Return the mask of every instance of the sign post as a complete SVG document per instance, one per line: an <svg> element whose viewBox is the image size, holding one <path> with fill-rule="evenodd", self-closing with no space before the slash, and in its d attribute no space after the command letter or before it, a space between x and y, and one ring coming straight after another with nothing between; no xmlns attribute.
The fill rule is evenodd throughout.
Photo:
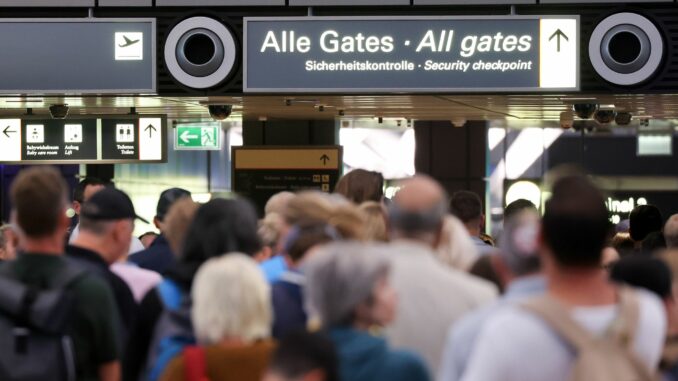
<svg viewBox="0 0 678 381"><path fill-rule="evenodd" d="M245 18L244 69L244 91L271 93L310 92L316 93L435 92L512 92L579 91L579 16L522 16L407 17L353 17Z"/></svg>
<svg viewBox="0 0 678 381"><path fill-rule="evenodd" d="M341 174L343 166L342 146L310 146L289 148L273 147L233 147L232 154L232 187L235 192L253 200L261 213L268 199L275 194L284 191L296 192L303 190L315 190L325 192L332 192Z"/></svg>

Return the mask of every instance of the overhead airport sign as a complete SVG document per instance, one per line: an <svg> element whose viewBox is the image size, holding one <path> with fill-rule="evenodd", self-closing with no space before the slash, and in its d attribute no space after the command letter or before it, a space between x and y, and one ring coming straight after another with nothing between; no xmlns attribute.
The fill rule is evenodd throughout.
<svg viewBox="0 0 678 381"><path fill-rule="evenodd" d="M175 150L221 150L221 127L219 123L209 123L205 124L177 125L174 130L174 146Z"/></svg>
<svg viewBox="0 0 678 381"><path fill-rule="evenodd" d="M99 19L91 18L69 19L0 19L0 50L3 54L0 63L0 94L99 94L103 93L130 94L156 93L156 64L155 19Z"/></svg>
<svg viewBox="0 0 678 381"><path fill-rule="evenodd" d="M466 16L462 17L315 17L293 18L245 18L244 91L269 93L284 92L336 93L343 92L504 92L575 91L579 89L579 16Z"/></svg>
<svg viewBox="0 0 678 381"><path fill-rule="evenodd" d="M285 191L315 190L325 192L332 192L340 176L343 167L342 146L310 146L306 147L273 148L269 147L233 147L232 154L232 183L234 191L253 200L261 213L268 199L278 192Z"/></svg>
<svg viewBox="0 0 678 381"><path fill-rule="evenodd" d="M0 119L0 164L84 164L162 162L166 161L166 146L165 125L163 117L146 117L138 118L117 116L110 119L87 118L58 120L54 119Z"/></svg>

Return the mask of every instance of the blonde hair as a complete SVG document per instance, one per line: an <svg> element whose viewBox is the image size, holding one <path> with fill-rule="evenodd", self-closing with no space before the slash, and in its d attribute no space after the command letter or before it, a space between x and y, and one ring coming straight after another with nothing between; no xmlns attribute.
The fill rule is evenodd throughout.
<svg viewBox="0 0 678 381"><path fill-rule="evenodd" d="M359 210L363 212L365 216L365 235L367 240L382 242L388 242L389 238L387 228L387 213L385 207L379 202L370 201L362 203L359 207Z"/></svg>
<svg viewBox="0 0 678 381"><path fill-rule="evenodd" d="M279 214L275 213L268 213L264 218L260 220L258 224L258 228L257 232L263 246L271 247L271 248L275 247L278 242L280 238L280 230L282 222L282 218Z"/></svg>
<svg viewBox="0 0 678 381"><path fill-rule="evenodd" d="M194 280L191 293L193 301L191 315L195 333L199 342L208 345L217 343L226 338L238 338L247 343L270 337L272 318L270 290L263 274L254 260L245 254L237 253L230 253L217 258L213 258L204 263L198 271Z"/></svg>
<svg viewBox="0 0 678 381"><path fill-rule="evenodd" d="M182 197L171 206L165 218L165 230L164 234L173 253L178 256L183 255L184 242L189 228L193 220L199 204L194 202L190 197Z"/></svg>
<svg viewBox="0 0 678 381"><path fill-rule="evenodd" d="M344 198L340 196L311 191L307 191L299 194L293 199L289 203L284 216L287 223L293 225L304 223L324 223L330 225L336 229L344 239L365 240L365 232L364 228L366 217L356 206Z"/></svg>

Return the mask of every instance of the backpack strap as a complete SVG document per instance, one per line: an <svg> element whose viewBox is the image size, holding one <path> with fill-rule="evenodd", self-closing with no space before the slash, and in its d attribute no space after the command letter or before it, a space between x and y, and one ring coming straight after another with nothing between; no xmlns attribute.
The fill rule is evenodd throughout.
<svg viewBox="0 0 678 381"><path fill-rule="evenodd" d="M544 295L531 299L521 304L523 308L533 313L542 319L578 352L594 340L593 336L570 317L569 311L558 301L554 298L548 295Z"/></svg>
<svg viewBox="0 0 678 381"><path fill-rule="evenodd" d="M209 381L207 374L207 364L205 352L203 348L198 346L191 346L183 349L183 357L185 370L184 379L186 381Z"/></svg>
<svg viewBox="0 0 678 381"><path fill-rule="evenodd" d="M61 270L56 276L52 283L52 289L64 289L66 288L82 277L86 275L87 271L83 268L73 264L69 263L61 269Z"/></svg>
<svg viewBox="0 0 678 381"><path fill-rule="evenodd" d="M612 323L609 328L608 333L615 341L624 345L627 349L632 350L638 324L640 308L637 292L629 287L621 286L618 291L619 301L619 312L616 319Z"/></svg>

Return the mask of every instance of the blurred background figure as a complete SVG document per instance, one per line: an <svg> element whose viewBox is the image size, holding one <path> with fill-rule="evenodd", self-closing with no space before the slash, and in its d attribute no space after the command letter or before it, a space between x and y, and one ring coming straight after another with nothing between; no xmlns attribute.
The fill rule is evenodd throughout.
<svg viewBox="0 0 678 381"><path fill-rule="evenodd" d="M3 224L0 228L0 261L7 261L12 260L16 258L19 244L19 237L13 226L9 224Z"/></svg>
<svg viewBox="0 0 678 381"><path fill-rule="evenodd" d="M653 205L638 205L633 209L629 215L629 233L631 238L635 243L636 249L640 249L643 241L650 233L657 232L661 232L663 225L663 221L661 213L657 207Z"/></svg>
<svg viewBox="0 0 678 381"><path fill-rule="evenodd" d="M678 214L670 216L665 224L663 233L664 235L666 245L668 249L678 249Z"/></svg>
<svg viewBox="0 0 678 381"><path fill-rule="evenodd" d="M478 250L465 227L457 217L448 214L444 219L442 232L440 242L436 250L436 254L439 260L452 268L464 271L468 271L479 258Z"/></svg>
<svg viewBox="0 0 678 381"><path fill-rule="evenodd" d="M142 268L154 271L158 273L163 274L173 266L176 262L176 256L172 251L167 238L165 218L171 207L174 203L184 198L190 198L192 194L188 191L180 188L170 188L161 193L156 209L156 215L153 222L156 227L161 233L148 248L129 257L128 260Z"/></svg>
<svg viewBox="0 0 678 381"><path fill-rule="evenodd" d="M668 324L667 338L660 365L663 372L663 381L678 381L678 287L678 251L674 250L667 250L658 256L666 263L670 270L672 278L670 296L664 300L667 307Z"/></svg>
<svg viewBox="0 0 678 381"><path fill-rule="evenodd" d="M373 201L368 201L360 204L359 209L365 216L365 236L368 241L385 242L389 241L387 223L388 218L386 209L383 204L384 203Z"/></svg>
<svg viewBox="0 0 678 381"><path fill-rule="evenodd" d="M508 204L504 209L503 219L505 222L511 219L515 215L519 214L525 211L532 211L538 214L538 209L531 201L524 199L518 199Z"/></svg>
<svg viewBox="0 0 678 381"><path fill-rule="evenodd" d="M450 212L455 216L460 219L466 228L473 242L476 246L480 255L485 255L494 251L493 243L484 233L484 216L481 199L476 193L468 191L459 191L454 193L450 201Z"/></svg>
<svg viewBox="0 0 678 381"><path fill-rule="evenodd" d="M150 246L155 240L158 236L158 234L154 232L150 231L139 236L139 240L140 240L145 249L149 248Z"/></svg>
<svg viewBox="0 0 678 381"><path fill-rule="evenodd" d="M175 266L167 272L163 280L158 286L147 293L140 306L140 316L130 346L126 352L125 380L134 380L142 377L148 380L157 380L171 359L182 351L185 346L194 343L193 329L190 316L191 302L190 293L195 274L205 261L232 252L239 252L252 256L261 250L261 246L257 233L257 217L255 209L250 202L242 199L214 199L198 208L186 234L186 238Z"/></svg>
<svg viewBox="0 0 678 381"><path fill-rule="evenodd" d="M401 308L394 322L387 330L387 336L394 347L408 349L421 355L432 372L437 372L445 343L445 332L466 313L494 300L497 293L496 288L489 283L465 272L443 265L437 258L435 251L440 247L448 202L445 192L437 182L429 177L420 175L402 182L402 188L396 195L389 208L389 223L392 241L389 251L389 257L391 264L391 282L399 295Z"/></svg>
<svg viewBox="0 0 678 381"><path fill-rule="evenodd" d="M284 217L287 213L288 204L297 196L293 193L285 191L273 195L267 202L265 206L265 212L264 221L268 220L269 222L273 220L277 220L277 239L275 244L272 248L272 254L269 259L261 263L261 267L264 272L267 279L271 284L277 280L287 269L285 261L282 255L284 240L291 226Z"/></svg>
<svg viewBox="0 0 678 381"><path fill-rule="evenodd" d="M277 339L284 337L287 333L307 328L308 315L304 305L303 288L306 279L303 269L303 265L317 251L318 247L329 242L340 240L341 237L334 227L323 223L319 224L307 223L302 223L293 226L286 240L285 249L285 258L288 269L272 287L272 298L274 313L273 336Z"/></svg>
<svg viewBox="0 0 678 381"><path fill-rule="evenodd" d="M397 312L397 294L390 284L388 253L380 249L357 243L341 243L327 246L310 260L306 269L307 281L305 291L312 313L316 314L322 326L336 346L340 361L341 380L360 381L387 380L394 381L418 381L429 380L428 372L423 361L417 356L408 352L391 350L384 339L371 335L370 331L377 327L385 327L393 321Z"/></svg>
<svg viewBox="0 0 678 381"><path fill-rule="evenodd" d="M631 238L629 232L617 232L613 238L610 245L616 250L621 257L634 254L635 250L635 242Z"/></svg>
<svg viewBox="0 0 678 381"><path fill-rule="evenodd" d="M262 263L270 259L275 255L280 237L281 226L284 222L282 220L282 216L276 213L270 213L258 222L258 235L262 244L261 251L256 254L254 258L258 263Z"/></svg>
<svg viewBox="0 0 678 381"><path fill-rule="evenodd" d="M382 202L383 198L384 177L381 173L359 169L355 169L341 177L336 186L334 192L343 196L350 201L358 205L368 201Z"/></svg>
<svg viewBox="0 0 678 381"><path fill-rule="evenodd" d="M181 356L176 357L169 365L161 378L162 381L218 380L223 381L260 381L267 366L269 357L274 348L274 342L270 340L270 330L272 319L269 286L257 264L250 256L238 253L230 253L222 257L210 259L197 271L191 293L193 302L191 314L198 346L185 347Z"/></svg>
<svg viewBox="0 0 678 381"><path fill-rule="evenodd" d="M339 374L339 365L336 351L332 342L322 334L303 331L298 331L286 335L279 343L270 360L268 369L262 381L340 381Z"/></svg>
<svg viewBox="0 0 678 381"><path fill-rule="evenodd" d="M73 191L73 196L72 207L77 218L73 218L76 225L72 227L69 239L69 243L75 239L79 233L79 218L82 204L90 198L94 194L100 190L105 188L104 182L97 178L93 177L86 177L79 182L75 187Z"/></svg>
<svg viewBox="0 0 678 381"><path fill-rule="evenodd" d="M449 330L438 381L455 381L460 379L464 372L474 347L477 338L487 321L501 308L509 304L513 304L533 296L544 293L546 289L546 282L542 274L538 252L538 239L540 219L538 213L535 208L523 208L517 212L510 213L499 241L499 249L496 254L484 257L490 260L490 264L493 268L506 292L497 302L471 312Z"/></svg>

